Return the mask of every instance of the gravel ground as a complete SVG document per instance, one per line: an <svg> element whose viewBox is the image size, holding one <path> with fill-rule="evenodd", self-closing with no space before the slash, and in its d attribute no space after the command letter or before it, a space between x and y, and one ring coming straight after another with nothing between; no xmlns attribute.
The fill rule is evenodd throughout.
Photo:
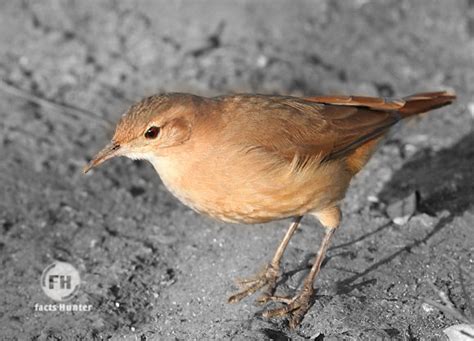
<svg viewBox="0 0 474 341"><path fill-rule="evenodd" d="M424 303L423 298L439 299L429 282L447 293L460 312L468 309L460 284L458 265L474 273L474 168L474 1L449 0L427 1L257 1L34 1L1 1L0 6L0 75L4 82L0 89L0 264L0 336L9 340L119 339L124 340L184 339L314 339L318 340L391 338L411 340L441 338L443 329L460 321ZM345 93L365 95L403 96L420 91L454 89L460 97L455 104L398 126L353 183L343 206L345 216L318 281L317 300L298 330L290 331L282 320L266 321L257 316L261 308L249 298L234 306L225 302L234 289L233 278L251 275L269 260L289 221L250 226L225 224L200 216L182 205L168 193L148 163L117 159L85 176L80 169L111 136L114 123L132 102L153 93L179 91L210 95L238 92L251 92L302 95ZM92 304L92 312L36 312L33 305L53 303L42 291L39 279L44 268L55 260L70 262L81 272L82 285L73 303ZM307 271L323 232L315 221L307 217L290 245L283 264L285 276L278 292L293 294ZM403 226L393 224L387 214L387 206L417 192L419 208ZM8 83L39 97L85 109L84 113L14 96ZM473 280L466 282L472 292Z"/></svg>

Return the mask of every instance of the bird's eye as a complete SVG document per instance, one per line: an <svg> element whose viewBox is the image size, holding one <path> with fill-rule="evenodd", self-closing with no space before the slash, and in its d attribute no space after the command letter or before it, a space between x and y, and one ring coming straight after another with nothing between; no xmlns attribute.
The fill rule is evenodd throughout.
<svg viewBox="0 0 474 341"><path fill-rule="evenodd" d="M144 133L145 138L149 139L153 139L157 138L160 132L160 127L152 126Z"/></svg>

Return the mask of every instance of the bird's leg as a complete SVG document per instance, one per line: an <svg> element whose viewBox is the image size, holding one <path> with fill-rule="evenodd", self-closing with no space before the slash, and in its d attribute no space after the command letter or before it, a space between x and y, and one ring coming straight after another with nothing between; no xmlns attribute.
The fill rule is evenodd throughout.
<svg viewBox="0 0 474 341"><path fill-rule="evenodd" d="M280 299L280 301L286 303L285 306L271 310L265 311L262 315L267 318L276 317L289 316L289 324L290 328L294 328L298 326L313 303L313 298L315 290L313 284L320 270L321 265L325 257L326 252L330 244L333 235L339 224L340 218L340 212L338 208L334 208L320 213L316 215L327 230L322 241L314 262L310 271L304 281L303 286L299 293L291 299Z"/></svg>
<svg viewBox="0 0 474 341"><path fill-rule="evenodd" d="M266 287L266 291L256 300L262 304L270 299L274 292L276 287L276 282L279 276L281 259L288 244L295 232L303 216L296 216L294 219L279 246L278 247L276 252L270 263L265 266L263 270L251 278L240 280L238 281L238 285L243 289L235 294L229 297L228 302L231 303L235 303L252 294L261 288Z"/></svg>

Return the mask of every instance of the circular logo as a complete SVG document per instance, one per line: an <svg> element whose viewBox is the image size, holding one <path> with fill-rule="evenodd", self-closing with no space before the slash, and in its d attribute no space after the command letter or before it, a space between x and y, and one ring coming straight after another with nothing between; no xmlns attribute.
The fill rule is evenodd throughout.
<svg viewBox="0 0 474 341"><path fill-rule="evenodd" d="M80 276L78 270L68 263L57 261L45 268L41 277L41 285L43 290L47 296L56 301L65 301L70 300L74 296L78 289L80 284Z"/></svg>

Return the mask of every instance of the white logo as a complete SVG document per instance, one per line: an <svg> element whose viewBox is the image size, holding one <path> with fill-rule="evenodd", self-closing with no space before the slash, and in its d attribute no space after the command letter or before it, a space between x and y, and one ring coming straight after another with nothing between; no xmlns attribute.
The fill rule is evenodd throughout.
<svg viewBox="0 0 474 341"><path fill-rule="evenodd" d="M43 272L41 278L41 287L47 296L56 301L67 301L73 298L79 288L80 282L80 276L78 270L68 263L57 261L47 267Z"/></svg>

